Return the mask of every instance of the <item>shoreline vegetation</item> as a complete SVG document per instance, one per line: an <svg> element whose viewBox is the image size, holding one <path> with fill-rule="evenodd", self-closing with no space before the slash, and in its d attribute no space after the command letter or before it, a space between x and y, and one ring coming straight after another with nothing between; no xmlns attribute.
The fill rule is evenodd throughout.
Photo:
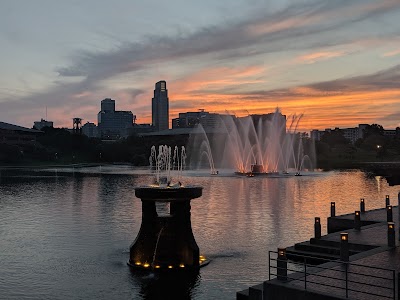
<svg viewBox="0 0 400 300"><path fill-rule="evenodd" d="M44 128L44 133L40 135L34 143L23 145L0 144L0 167L37 168L85 166L93 166L105 164L126 164L140 167L149 166L150 149L153 145L184 146L188 144L189 136L148 136L144 137L134 136L114 141L102 140L81 135L72 134L63 129L55 128ZM315 141L316 168L325 170L340 169L362 169L365 164L375 162L400 162L400 135L392 136L384 136L382 126L374 124L367 128L363 139L359 139L353 144L345 138L340 131L333 131L323 135L320 141ZM310 143L311 139L307 138L305 142ZM190 160L190 149L187 154Z"/></svg>

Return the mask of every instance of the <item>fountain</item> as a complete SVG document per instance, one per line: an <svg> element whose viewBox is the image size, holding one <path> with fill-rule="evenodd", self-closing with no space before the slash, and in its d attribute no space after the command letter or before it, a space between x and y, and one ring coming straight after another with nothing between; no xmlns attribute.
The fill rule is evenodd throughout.
<svg viewBox="0 0 400 300"><path fill-rule="evenodd" d="M205 149L210 162L210 168L215 170L214 162L218 162L218 168L236 169L236 175L257 176L265 176L283 174L283 175L294 174L300 175L300 172L306 169L310 170L313 169L313 158L315 154L314 148L310 140L304 139L297 131L298 125L303 115L293 115L287 119L278 108L274 113L259 115L251 115L239 118L232 115L222 115L219 125L217 138L213 138L211 133L208 137L203 128L199 131L204 134L199 134L197 129L190 145L194 145L193 150L195 154L191 155L191 166L195 165L192 161L201 161L203 153L200 149ZM212 158L218 156L217 160Z"/></svg>
<svg viewBox="0 0 400 300"><path fill-rule="evenodd" d="M151 150L150 161L151 168L156 172L154 184L135 188L135 195L142 200L142 221L140 230L137 237L130 247L130 258L128 263L132 268L158 270L196 270L209 262L205 257L200 255L199 248L194 238L191 225L190 201L202 196L202 187L189 185L185 186L179 181L173 184L171 175L174 169L180 176L184 168L186 156L185 148L182 147L179 156L179 149L175 147L172 161L170 147L164 145L159 147L158 155L154 145ZM168 202L167 211L162 214L157 211L157 205Z"/></svg>

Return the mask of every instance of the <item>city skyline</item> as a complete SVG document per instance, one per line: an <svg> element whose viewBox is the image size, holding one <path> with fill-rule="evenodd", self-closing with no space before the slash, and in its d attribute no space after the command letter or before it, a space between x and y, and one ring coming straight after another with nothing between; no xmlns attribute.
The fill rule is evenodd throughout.
<svg viewBox="0 0 400 300"><path fill-rule="evenodd" d="M398 85L400 77L400 25L397 21L400 15L400 3L395 0L372 1L360 0L246 1L205 1L198 3L150 1L138 4L120 0L112 4L90 1L65 3L41 0L34 3L19 1L3 1L1 5L0 34L3 67L0 71L0 121L31 127L33 122L45 117L45 107L49 118L56 127L69 127L73 117L81 117L85 121L95 122L99 100L109 97L116 100L120 109L130 111L138 117L137 123L151 123L151 104L154 82L167 80L169 92L169 121L177 117L179 112L196 111L203 108L211 112L222 113L226 111L240 115L272 112L278 105L285 115L304 114L300 130L306 130L339 127L353 127L363 123L378 123L389 129L400 126L400 89Z"/></svg>

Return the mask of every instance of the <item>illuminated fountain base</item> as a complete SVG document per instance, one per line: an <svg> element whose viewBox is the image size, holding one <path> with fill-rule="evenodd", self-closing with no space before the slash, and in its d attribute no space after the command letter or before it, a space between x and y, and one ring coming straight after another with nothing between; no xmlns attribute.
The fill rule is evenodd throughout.
<svg viewBox="0 0 400 300"><path fill-rule="evenodd" d="M251 171L249 172L235 172L236 175L246 176L249 177L260 176L264 176L279 175L279 172L266 172L264 169L263 165L256 164L252 164L254 165L251 165Z"/></svg>
<svg viewBox="0 0 400 300"><path fill-rule="evenodd" d="M165 270L197 270L210 262L205 257L200 255L198 246L194 238L191 226L190 200L202 196L202 187L192 186L183 187L179 186L170 187L168 186L147 186L143 187L135 188L135 195L142 200L142 222L140 230L136 239L130 247L130 258L128 263L131 267L140 269ZM157 213L156 204L162 203L169 204L169 212L161 214Z"/></svg>

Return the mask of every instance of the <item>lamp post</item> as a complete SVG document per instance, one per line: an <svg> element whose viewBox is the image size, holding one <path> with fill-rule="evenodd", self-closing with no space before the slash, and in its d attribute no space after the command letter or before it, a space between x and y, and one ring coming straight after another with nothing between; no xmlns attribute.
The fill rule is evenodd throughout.
<svg viewBox="0 0 400 300"><path fill-rule="evenodd" d="M348 237L348 233L344 233L346 232L340 234L341 241L340 246L340 257L341 261L346 262L350 261L349 260L349 250Z"/></svg>
<svg viewBox="0 0 400 300"><path fill-rule="evenodd" d="M388 244L389 247L394 247L396 246L395 239L395 227L393 222L388 222L388 230L387 234Z"/></svg>
<svg viewBox="0 0 400 300"><path fill-rule="evenodd" d="M278 248L277 268L277 279L282 281L286 281L287 279L287 265L286 248Z"/></svg>
<svg viewBox="0 0 400 300"><path fill-rule="evenodd" d="M361 213L365 213L365 200L366 199L362 198L360 200L360 209Z"/></svg>
<svg viewBox="0 0 400 300"><path fill-rule="evenodd" d="M335 202L331 202L331 217L335 217L336 213L335 206Z"/></svg>
<svg viewBox="0 0 400 300"><path fill-rule="evenodd" d="M355 211L354 223L354 227L356 230L360 230L361 228L361 222L360 215L360 211Z"/></svg>
<svg viewBox="0 0 400 300"><path fill-rule="evenodd" d="M391 205L387 205L386 209L387 211L387 222L393 222L393 210Z"/></svg>
<svg viewBox="0 0 400 300"><path fill-rule="evenodd" d="M321 228L320 217L315 217L314 230L314 237L317 239L321 238Z"/></svg>

